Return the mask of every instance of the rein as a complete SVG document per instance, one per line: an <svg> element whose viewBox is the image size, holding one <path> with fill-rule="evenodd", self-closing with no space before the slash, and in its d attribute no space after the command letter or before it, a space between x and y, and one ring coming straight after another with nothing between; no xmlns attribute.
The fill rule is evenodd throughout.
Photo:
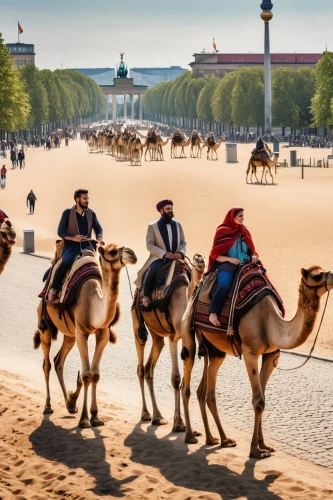
<svg viewBox="0 0 333 500"><path fill-rule="evenodd" d="M307 288L311 289L316 290L320 288L325 287L328 293L326 299L325 304L320 322L313 344L309 353L307 357L304 362L300 365L296 367L290 368L280 368L277 366L277 362L279 358L279 356L273 360L273 366L280 371L292 371L300 368L304 366L310 359L314 350L322 324L323 320L325 314L329 296L330 292L327 287L327 275L330 273L328 272L326 276L326 280L322 283L318 285L308 285L304 280L304 278L302 278L303 283Z"/></svg>
<svg viewBox="0 0 333 500"><path fill-rule="evenodd" d="M124 264L123 259L123 254L125 246L119 248L119 253L118 257L112 260L106 259L103 253L101 255L104 259L106 261L111 264L111 268L113 263L120 261L120 262L126 269L128 279L129 287L132 299L133 299L133 294L130 280L127 266Z"/></svg>

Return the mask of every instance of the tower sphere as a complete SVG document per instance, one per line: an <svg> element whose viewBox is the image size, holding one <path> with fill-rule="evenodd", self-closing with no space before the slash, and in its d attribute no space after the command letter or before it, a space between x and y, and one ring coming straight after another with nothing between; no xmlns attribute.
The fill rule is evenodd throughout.
<svg viewBox="0 0 333 500"><path fill-rule="evenodd" d="M273 7L273 5L271 1L272 0L263 0L260 6L263 11L271 11Z"/></svg>

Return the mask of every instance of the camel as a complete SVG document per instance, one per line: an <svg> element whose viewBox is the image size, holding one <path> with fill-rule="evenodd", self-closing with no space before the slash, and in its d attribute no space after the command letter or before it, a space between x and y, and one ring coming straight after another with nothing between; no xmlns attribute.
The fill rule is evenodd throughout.
<svg viewBox="0 0 333 500"><path fill-rule="evenodd" d="M171 158L182 158L186 158L184 148L189 146L191 142L191 137L189 137L187 141L182 138L183 139L179 142L176 142L173 136L171 143ZM177 155L177 148L181 148L181 152L179 157Z"/></svg>
<svg viewBox="0 0 333 500"><path fill-rule="evenodd" d="M200 159L202 155L202 150L200 144L204 142L205 141L202 141L200 137L196 131L193 131L191 135L191 140L190 157L194 158L194 157L198 158L200 152ZM195 148L196 150L196 155L195 152Z"/></svg>
<svg viewBox="0 0 333 500"><path fill-rule="evenodd" d="M240 339L220 333L213 333L208 331L196 330L199 340L202 335L216 348L221 351L221 357L213 357L205 356L203 376L197 392L206 435L206 444L211 445L218 444L218 439L214 438L210 431L206 409L206 403L212 414L218 429L222 447L231 447L236 446L236 442L226 436L222 427L217 410L215 390L218 371L225 358L225 354L237 356L237 351L243 355L252 389L252 403L254 411L255 425L250 450L250 457L261 459L269 457L275 450L265 444L262 429L262 415L265 408L265 391L268 380L279 359L280 349L293 349L303 344L312 332L319 308L321 296L333 288L333 273L325 271L318 266L313 266L308 269L301 269L301 278L299 289L298 307L294 318L288 321L283 319L274 298L270 296L265 296L248 312L241 318L238 329ZM182 387L182 393L186 426L185 443L196 443L197 440L191 428L189 411L190 383L195 353L195 338L190 328L193 314L193 303L190 302L183 318L182 325L182 332L183 348L181 356L184 361L184 375ZM262 355L262 366L259 371L258 359Z"/></svg>
<svg viewBox="0 0 333 500"><path fill-rule="evenodd" d="M202 147L202 149L205 147L207 147L207 160L213 160L213 153L214 151L216 156L215 160L218 160L218 157L217 150L224 141L225 143L225 138L223 135L218 141L211 145L208 143L208 139L205 141ZM211 151L211 158L209 158L209 154Z"/></svg>
<svg viewBox="0 0 333 500"><path fill-rule="evenodd" d="M248 175L251 167L251 176L250 181L252 184L252 179L253 173L258 183L259 183L256 173L257 168L262 167L263 169L262 175L260 183L263 183L264 173L265 175L265 181L267 184L267 172L268 170L272 180L272 184L274 184L274 181L271 169L275 167L278 163L279 153L274 153L274 158L272 161L269 156L265 156L265 158L261 160L254 160L250 159L248 165L246 172L246 183L248 183Z"/></svg>
<svg viewBox="0 0 333 500"><path fill-rule="evenodd" d="M180 330L182 317L187 307L188 299L192 294L194 288L199 282L205 270L205 257L201 253L196 253L193 258L192 270L192 274L188 289L184 286L176 288L171 297L168 309L168 316L169 320L167 323L165 314L158 310L146 312L142 311L141 313L152 338L152 345L148 360L144 366L144 360L145 340L140 339L137 334L140 325L137 314L135 309L132 309L132 318L135 341L138 359L137 373L140 385L142 400L142 409L141 418L144 422L152 420L152 425L163 425L167 423L157 406L154 390L154 371L161 352L164 346L164 337L168 337L169 341L169 347L172 364L171 382L174 389L175 403L175 407L173 427L173 431L178 432L183 432L185 428L180 412L180 384L181 380L178 363L177 342L181 337ZM145 398L144 380L146 380L152 401L153 411L152 418L148 410Z"/></svg>
<svg viewBox="0 0 333 500"><path fill-rule="evenodd" d="M36 350L41 343L44 356L43 368L46 384L47 396L43 414L53 413L51 402L49 384L49 376L51 365L49 357L51 345L51 341L56 339L58 329L64 334L62 345L54 359L55 368L63 393L68 412L72 414L77 412L76 404L82 385L84 386L84 399L79 425L80 429L104 425L103 420L99 418L96 394L97 384L100 378L100 361L108 340L112 343L116 343L116 335L110 325L115 324L119 316L119 306L118 302L120 271L127 264L135 264L137 260L135 253L127 247L120 247L115 244L108 244L104 247L98 247L100 268L102 276L102 282L96 278L87 279L82 286L75 304L61 315L57 307L49 303L45 303L45 310L42 318L43 301L38 305L38 328L34 336L34 345ZM76 392L67 392L63 375L66 357L75 344L77 342L82 364L82 373L78 375ZM88 348L88 336L95 333L96 339L96 346L91 365L89 361ZM89 422L87 404L87 397L90 384L92 385L91 417Z"/></svg>
<svg viewBox="0 0 333 500"><path fill-rule="evenodd" d="M143 144L143 148L146 148L144 159L147 161L146 156L147 158L147 152L149 151L150 160L156 160L156 161L160 160L164 161L163 153L163 149L162 149L168 142L171 138L167 138L166 141L163 141L162 137L159 135L156 136L156 143L153 143L148 141L146 136L136 130L135 132L140 136L140 137L145 139L145 143Z"/></svg>
<svg viewBox="0 0 333 500"><path fill-rule="evenodd" d="M141 142L140 138L136 138L134 137L132 141L130 143L130 157L131 165L137 165L142 164L141 161L143 153L143 146Z"/></svg>
<svg viewBox="0 0 333 500"><path fill-rule="evenodd" d="M0 231L0 274L2 273L11 255L12 250L12 246L15 244L16 234L12 227L11 222L7 219L1 224Z"/></svg>

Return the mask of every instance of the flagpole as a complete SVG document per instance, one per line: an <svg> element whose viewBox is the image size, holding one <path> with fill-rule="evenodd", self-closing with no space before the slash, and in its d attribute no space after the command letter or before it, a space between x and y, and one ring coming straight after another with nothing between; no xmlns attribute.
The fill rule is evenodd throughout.
<svg viewBox="0 0 333 500"><path fill-rule="evenodd" d="M20 43L20 39L19 26L19 22L17 22L18 36L18 43Z"/></svg>

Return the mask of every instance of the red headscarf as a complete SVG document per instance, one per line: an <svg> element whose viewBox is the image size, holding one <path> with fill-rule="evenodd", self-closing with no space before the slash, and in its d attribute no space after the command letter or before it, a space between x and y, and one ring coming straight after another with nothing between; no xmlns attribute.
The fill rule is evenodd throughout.
<svg viewBox="0 0 333 500"><path fill-rule="evenodd" d="M257 255L251 235L247 228L242 224L237 224L234 220L236 211L237 213L244 210L243 209L235 207L228 212L222 224L217 227L213 243L213 246L209 256L208 271L209 271L216 258L226 253L233 245L240 236L241 236L252 253L252 254Z"/></svg>

